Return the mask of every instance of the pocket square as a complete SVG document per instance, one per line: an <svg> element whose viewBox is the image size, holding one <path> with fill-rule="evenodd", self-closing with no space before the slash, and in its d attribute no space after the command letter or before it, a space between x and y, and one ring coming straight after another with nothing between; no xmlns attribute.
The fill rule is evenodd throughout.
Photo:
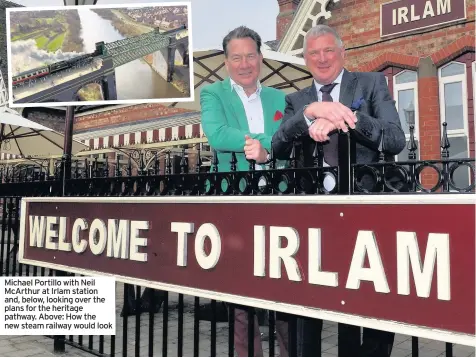
<svg viewBox="0 0 476 358"><path fill-rule="evenodd" d="M353 102L350 109L352 110L350 111L354 111L358 110L365 101L363 97L361 97L361 98Z"/></svg>
<svg viewBox="0 0 476 358"><path fill-rule="evenodd" d="M279 121L283 116L282 112L278 110L275 113L274 117L274 121Z"/></svg>

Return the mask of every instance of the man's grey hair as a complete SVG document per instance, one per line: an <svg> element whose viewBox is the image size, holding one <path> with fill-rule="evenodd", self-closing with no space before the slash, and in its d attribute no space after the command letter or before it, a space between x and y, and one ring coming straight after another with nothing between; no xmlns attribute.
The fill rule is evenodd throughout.
<svg viewBox="0 0 476 358"><path fill-rule="evenodd" d="M256 44L258 53L261 54L261 49L262 41L260 35L255 31L244 26L240 26L231 31L227 34L223 40L222 44L225 57L229 56L228 55L228 49L227 47L229 42L234 39L238 39L251 38Z"/></svg>
<svg viewBox="0 0 476 358"><path fill-rule="evenodd" d="M334 36L336 44L338 47L343 48L343 42L336 30L331 27L327 25L321 24L320 24L311 28L306 34L304 40L303 51L305 54L307 47L307 43L308 39L322 36L328 34L330 34Z"/></svg>

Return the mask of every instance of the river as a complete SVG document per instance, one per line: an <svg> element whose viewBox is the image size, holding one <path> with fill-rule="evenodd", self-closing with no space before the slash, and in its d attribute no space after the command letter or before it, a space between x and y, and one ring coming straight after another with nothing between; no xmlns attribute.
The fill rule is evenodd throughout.
<svg viewBox="0 0 476 358"><path fill-rule="evenodd" d="M142 59L138 59L116 68L115 71L117 95L118 100L135 100L165 98L183 98L184 94L179 91L171 84L164 79L156 72ZM116 30L110 21L102 18L99 15L88 9L80 9L78 12L81 22L81 37L84 42L84 52L94 52L96 43L102 41L106 43L126 38Z"/></svg>

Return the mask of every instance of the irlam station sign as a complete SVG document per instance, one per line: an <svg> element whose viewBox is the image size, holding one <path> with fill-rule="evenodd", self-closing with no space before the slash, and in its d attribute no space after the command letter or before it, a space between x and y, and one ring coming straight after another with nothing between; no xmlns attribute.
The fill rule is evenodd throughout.
<svg viewBox="0 0 476 358"><path fill-rule="evenodd" d="M414 31L420 29L446 24L461 20L466 19L466 0L399 0L381 4L380 13L380 21L381 37Z"/></svg>
<svg viewBox="0 0 476 358"><path fill-rule="evenodd" d="M462 344L473 345L475 333L475 215L474 196L469 194L444 195L264 197L57 198L26 198L21 201L20 262L87 275L111 275L122 282L268 309Z"/></svg>

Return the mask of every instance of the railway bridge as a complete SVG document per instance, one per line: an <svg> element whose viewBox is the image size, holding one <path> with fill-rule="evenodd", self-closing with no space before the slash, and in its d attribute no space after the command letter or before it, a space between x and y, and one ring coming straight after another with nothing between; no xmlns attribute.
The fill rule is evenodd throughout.
<svg viewBox="0 0 476 358"><path fill-rule="evenodd" d="M188 55L188 31L183 27L166 32L160 32L156 29L144 34L108 43L97 43L95 52L88 56L81 56L79 60L72 59L69 66L52 64L48 67L52 70L45 73L40 73L41 77L35 77L33 72L24 74L21 83L13 86L13 103L34 103L79 101L79 93L86 85L93 84L99 85L104 100L117 100L115 73L115 68L153 53L153 69L169 82L172 80L176 64L187 64L186 59Z"/></svg>

